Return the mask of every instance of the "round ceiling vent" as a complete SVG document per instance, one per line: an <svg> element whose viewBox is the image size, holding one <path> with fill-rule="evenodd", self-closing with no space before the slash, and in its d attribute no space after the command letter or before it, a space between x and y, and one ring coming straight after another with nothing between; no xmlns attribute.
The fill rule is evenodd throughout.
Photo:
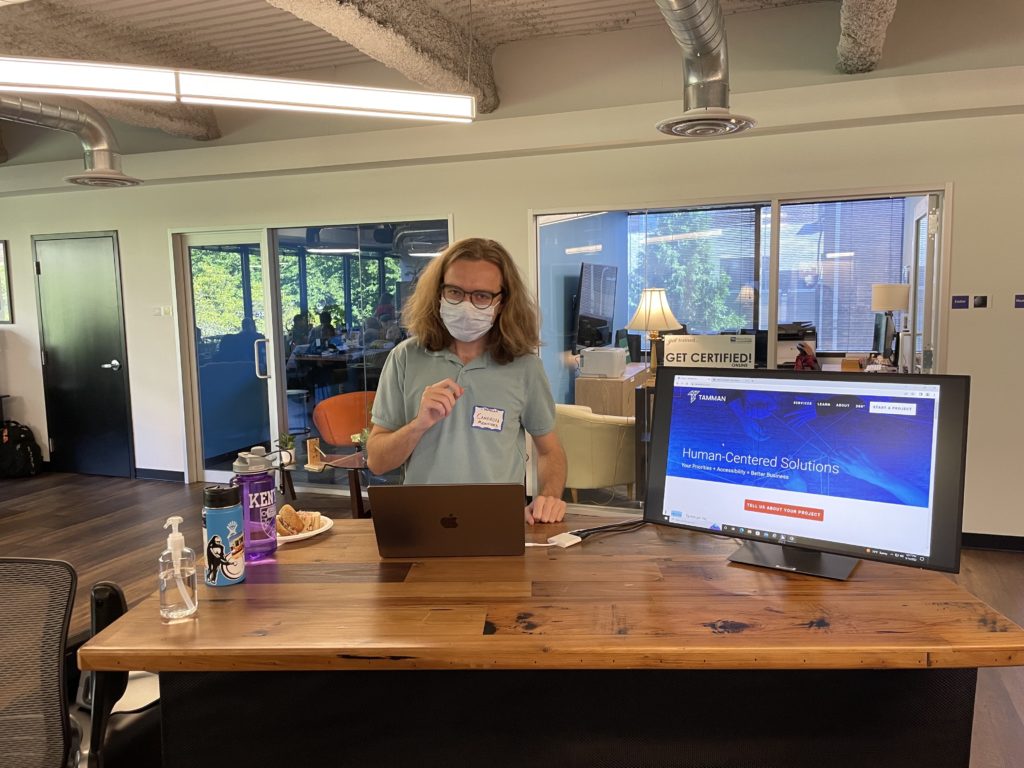
<svg viewBox="0 0 1024 768"><path fill-rule="evenodd" d="M128 176L119 171L111 170L90 170L77 175L65 177L64 181L74 184L93 187L119 187L134 186L142 184L142 180Z"/></svg>
<svg viewBox="0 0 1024 768"><path fill-rule="evenodd" d="M657 124L657 129L668 135L684 138L705 138L729 135L744 131L756 126L756 122L752 118L731 114L727 109L702 108L689 111L678 117L668 119Z"/></svg>

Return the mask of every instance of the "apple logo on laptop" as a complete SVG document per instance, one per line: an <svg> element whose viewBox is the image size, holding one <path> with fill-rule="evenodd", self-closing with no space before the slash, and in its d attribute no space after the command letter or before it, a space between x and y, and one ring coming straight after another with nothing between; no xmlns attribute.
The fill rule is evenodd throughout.
<svg viewBox="0 0 1024 768"><path fill-rule="evenodd" d="M457 516L451 514L447 516L440 519L440 523L442 527L447 528L458 528Z"/></svg>

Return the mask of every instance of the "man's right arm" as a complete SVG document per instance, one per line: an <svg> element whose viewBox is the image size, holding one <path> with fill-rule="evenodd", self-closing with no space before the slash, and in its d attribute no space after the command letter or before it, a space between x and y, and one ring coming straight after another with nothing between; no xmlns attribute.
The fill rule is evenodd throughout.
<svg viewBox="0 0 1024 768"><path fill-rule="evenodd" d="M373 424L367 444L367 467L373 474L381 475L402 465L413 452L426 430L418 428L416 419L395 431L388 430L377 424Z"/></svg>
<svg viewBox="0 0 1024 768"><path fill-rule="evenodd" d="M367 468L373 473L379 475L401 466L412 454L422 437L430 428L450 414L457 400L463 394L463 388L451 379L445 379L425 388L422 395L417 415L413 420L396 430L389 430L375 423L372 428L367 444Z"/></svg>

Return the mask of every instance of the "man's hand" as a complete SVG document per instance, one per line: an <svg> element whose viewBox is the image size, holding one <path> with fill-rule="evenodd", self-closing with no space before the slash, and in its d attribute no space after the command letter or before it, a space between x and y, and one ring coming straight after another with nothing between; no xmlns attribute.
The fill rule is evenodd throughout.
<svg viewBox="0 0 1024 768"><path fill-rule="evenodd" d="M536 496L533 500L525 509L525 521L532 526L535 522L548 523L554 523L562 521L566 512L566 503L560 499L548 496Z"/></svg>
<svg viewBox="0 0 1024 768"><path fill-rule="evenodd" d="M458 399L463 395L464 389L452 379L447 378L425 388L421 398L419 409L415 421L417 426L420 430L425 431L449 415Z"/></svg>

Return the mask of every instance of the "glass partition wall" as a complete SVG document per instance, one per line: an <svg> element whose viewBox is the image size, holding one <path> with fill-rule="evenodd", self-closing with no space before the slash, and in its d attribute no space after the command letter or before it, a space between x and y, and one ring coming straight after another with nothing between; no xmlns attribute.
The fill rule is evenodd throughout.
<svg viewBox="0 0 1024 768"><path fill-rule="evenodd" d="M910 283L910 300L905 310L894 312L897 331L903 329L915 354L909 357L909 369L923 371L934 355L936 319L920 315L938 313L931 297L938 280L936 223L941 215L942 193L924 192L848 199L770 200L723 206L696 206L674 209L552 213L536 216L539 287L545 345L540 352L558 402L574 403L575 350L597 338L603 343L617 343L637 309L643 288L664 288L671 311L689 334L756 333L758 364L793 367L797 337L813 340L818 356L867 355L878 347L876 313L872 306L872 284ZM578 339L581 278L590 264L614 269L617 279L607 332ZM771 270L772 212L778 208L778 274ZM645 360L649 353L647 336L638 332ZM776 328L768 327L771 309L777 312Z"/></svg>
<svg viewBox="0 0 1024 768"><path fill-rule="evenodd" d="M369 430L372 394L342 398L337 396L375 392L384 362L396 344L408 336L399 317L421 270L449 245L449 228L446 219L389 223L311 226L271 230L271 243L278 261L280 314L278 325L287 412L287 432L294 439L297 458L293 479L298 484L347 487L347 472L328 469L318 473L304 468L308 461L307 438L319 438L322 450L330 454L352 453L364 442ZM322 435L313 412L327 400L321 411L330 410L348 434ZM373 482L390 482L397 479L396 472Z"/></svg>
<svg viewBox="0 0 1024 768"><path fill-rule="evenodd" d="M330 454L354 453L364 441L370 425L369 409L386 356L407 334L401 323L401 312L423 268L449 245L449 221L439 219L362 224L328 225L231 232L185 233L176 236L178 258L176 272L183 289L183 328L192 328L195 334L183 333L183 344L191 392L190 479L224 483L231 475L231 464L239 452L261 444L270 452L293 442L296 459L291 475L295 485L314 484L321 490L349 488L346 470L306 471L308 438L320 438L322 450ZM322 435L313 411L328 400L333 422L345 428ZM373 481L394 482L397 473ZM338 398L355 393L363 396Z"/></svg>

